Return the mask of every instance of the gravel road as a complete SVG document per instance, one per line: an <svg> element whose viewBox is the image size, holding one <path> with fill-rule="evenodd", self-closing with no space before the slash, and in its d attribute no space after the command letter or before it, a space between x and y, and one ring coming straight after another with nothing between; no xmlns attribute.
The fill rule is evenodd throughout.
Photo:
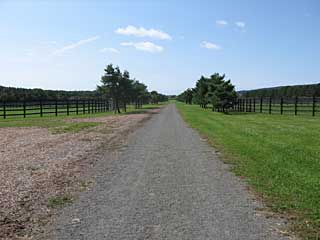
<svg viewBox="0 0 320 240"><path fill-rule="evenodd" d="M246 185L231 173L228 166L220 161L212 148L193 130L187 126L177 111L175 105L170 104L133 134L117 156L106 153L98 165L96 171L95 186L90 190L80 195L76 202L63 210L62 214L56 219L51 230L51 238L58 239L98 239L201 239L232 240L239 239L243 240L280 239L290 239L280 235L278 231L284 224L281 220L266 216L259 210L263 206L258 202L254 201L246 189Z"/></svg>

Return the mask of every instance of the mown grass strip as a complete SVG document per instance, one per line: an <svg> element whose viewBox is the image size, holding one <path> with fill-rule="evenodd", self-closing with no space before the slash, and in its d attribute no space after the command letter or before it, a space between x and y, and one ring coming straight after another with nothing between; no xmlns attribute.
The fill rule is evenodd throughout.
<svg viewBox="0 0 320 240"><path fill-rule="evenodd" d="M287 214L293 219L292 229L306 239L319 239L320 235L320 132L320 122L317 118L297 116L288 116L261 114L226 114L213 112L209 109L203 109L196 105L188 105L181 103L176 103L184 119L194 128L206 136L215 147L224 153L224 158L234 165L233 169L237 175L245 176L248 182L258 194L262 196L269 207L275 211Z"/></svg>
<svg viewBox="0 0 320 240"><path fill-rule="evenodd" d="M108 112L89 114L90 113L75 115L77 114L73 114L69 116L65 115L53 116L55 115L49 116L47 115L43 117L35 116L31 116L27 118L19 117L4 119L0 119L0 128L7 127L43 127L51 129L56 133L61 132L77 132L81 130L86 128L91 127L98 125L98 123L74 123L66 120L77 118L91 118L107 116L114 115L113 110ZM167 103L160 103L162 104L147 105L143 105L142 109L135 109L134 106L130 105L127 108L127 112L122 112L121 115L125 114L138 113L144 113L149 110L163 106L163 105Z"/></svg>

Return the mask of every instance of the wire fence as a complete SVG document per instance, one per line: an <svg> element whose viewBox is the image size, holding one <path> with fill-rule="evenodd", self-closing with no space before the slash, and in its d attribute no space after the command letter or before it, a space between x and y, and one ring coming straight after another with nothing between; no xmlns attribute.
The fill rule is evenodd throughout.
<svg viewBox="0 0 320 240"><path fill-rule="evenodd" d="M21 117L25 118L28 116L40 116L40 117L52 115L53 116L69 115L74 114L76 115L81 114L87 114L94 113L105 112L113 110L113 107L110 101L106 100L58 100L54 101L50 100L51 101L31 101L9 102L0 102L0 118L6 119L12 117Z"/></svg>
<svg viewBox="0 0 320 240"><path fill-rule="evenodd" d="M320 97L297 97L295 98L240 98L234 103L233 107L233 111L242 112L253 112L273 114L279 114L284 115L282 114L293 115L306 115L315 116L320 115Z"/></svg>

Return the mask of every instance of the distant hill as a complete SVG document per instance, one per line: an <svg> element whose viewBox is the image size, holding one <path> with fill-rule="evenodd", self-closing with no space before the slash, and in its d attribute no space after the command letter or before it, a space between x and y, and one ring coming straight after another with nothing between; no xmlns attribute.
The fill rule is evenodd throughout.
<svg viewBox="0 0 320 240"><path fill-rule="evenodd" d="M39 100L65 100L70 99L68 100L77 99L96 99L100 94L96 91L74 91L54 90L32 89L21 88L9 87L0 86L0 101L20 101L24 100L28 101Z"/></svg>
<svg viewBox="0 0 320 240"><path fill-rule="evenodd" d="M271 97L275 98L286 97L314 97L312 96L320 97L320 83L318 84L294 85L292 86L283 86L268 88L264 88L252 90L248 90L238 91L238 94L242 97Z"/></svg>

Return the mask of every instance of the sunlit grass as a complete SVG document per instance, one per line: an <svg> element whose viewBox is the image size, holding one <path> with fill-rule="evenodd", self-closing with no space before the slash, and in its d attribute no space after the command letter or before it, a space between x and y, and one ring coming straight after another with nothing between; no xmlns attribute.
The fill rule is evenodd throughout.
<svg viewBox="0 0 320 240"><path fill-rule="evenodd" d="M73 114L68 116L66 115L58 115L57 117L54 115L45 115L44 117L36 116L29 116L26 118L21 117L17 117L5 119L0 119L0 128L7 127L43 127L51 129L53 133L68 132L77 132L90 127L96 126L100 123L79 123L75 122L67 121L68 120L76 118L91 118L109 116L114 115L118 115L111 111L106 112L94 113L78 114L80 115ZM143 113L149 110L163 106L163 105L167 103L161 103L155 104L143 105L141 109L137 109L132 105L127 106L127 112L122 111L120 115L128 114L136 112L137 113Z"/></svg>
<svg viewBox="0 0 320 240"><path fill-rule="evenodd" d="M224 153L224 159L233 164L236 174L246 177L248 183L252 185L257 193L263 196L269 207L276 211L289 214L296 217L292 228L307 239L315 239L320 231L320 124L319 118L296 116L287 116L263 114L226 114L213 112L209 109L203 109L196 105L188 105L181 103L177 103L178 108L181 112L183 117L190 125L209 138L210 142Z"/></svg>

